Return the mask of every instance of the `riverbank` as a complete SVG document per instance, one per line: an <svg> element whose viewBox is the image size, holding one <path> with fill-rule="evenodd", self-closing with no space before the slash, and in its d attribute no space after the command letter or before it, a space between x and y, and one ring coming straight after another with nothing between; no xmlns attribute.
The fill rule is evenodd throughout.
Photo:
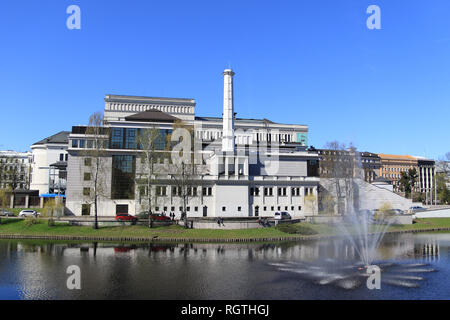
<svg viewBox="0 0 450 320"><path fill-rule="evenodd" d="M228 230L188 229L176 225L151 228L144 226L132 226L102 227L96 230L91 227L83 226L72 226L64 223L48 226L47 221L43 219L38 219L38 223L30 226L26 225L24 220L18 219L2 219L0 227L0 239L35 239L105 241L151 241L174 242L249 242L307 240L339 236L337 230L330 225L322 224L301 223L296 225L300 226L298 235L287 233L275 227L254 229ZM431 218L427 219L418 219L413 225L394 225L389 228L388 233L422 232L433 231L450 231L450 218ZM316 234L310 235L312 229Z"/></svg>

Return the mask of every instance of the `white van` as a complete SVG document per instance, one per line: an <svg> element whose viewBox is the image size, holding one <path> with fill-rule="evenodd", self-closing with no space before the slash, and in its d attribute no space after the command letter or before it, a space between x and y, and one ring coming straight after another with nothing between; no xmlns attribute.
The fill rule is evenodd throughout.
<svg viewBox="0 0 450 320"><path fill-rule="evenodd" d="M292 218L288 212L275 212L274 219L281 220L287 220Z"/></svg>

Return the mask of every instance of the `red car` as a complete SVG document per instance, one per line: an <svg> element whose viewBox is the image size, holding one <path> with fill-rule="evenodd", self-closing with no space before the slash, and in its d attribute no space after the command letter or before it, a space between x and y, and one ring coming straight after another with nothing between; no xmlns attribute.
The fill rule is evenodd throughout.
<svg viewBox="0 0 450 320"><path fill-rule="evenodd" d="M138 218L129 214L117 214L115 218L118 221L129 221L134 222L138 220Z"/></svg>
<svg viewBox="0 0 450 320"><path fill-rule="evenodd" d="M152 214L151 217L152 220L155 221L171 221L171 218L167 216L160 214Z"/></svg>

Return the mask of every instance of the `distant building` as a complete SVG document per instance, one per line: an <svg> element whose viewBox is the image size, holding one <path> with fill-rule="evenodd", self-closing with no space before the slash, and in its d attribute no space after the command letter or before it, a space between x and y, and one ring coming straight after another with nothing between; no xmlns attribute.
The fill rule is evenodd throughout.
<svg viewBox="0 0 450 320"><path fill-rule="evenodd" d="M430 194L434 188L434 178L436 171L435 165L436 165L434 160L428 159L423 157L406 155L398 155L378 154L381 159L381 167L379 171L381 177L391 181L394 187L394 191L399 192L401 187L399 183L402 172L407 173L409 169L415 169L418 176L413 191L419 193Z"/></svg>
<svg viewBox="0 0 450 320"><path fill-rule="evenodd" d="M434 180L436 168L435 169L436 164L434 160L416 156L418 163L418 173L419 179L418 184L419 192L429 194L434 190Z"/></svg>
<svg viewBox="0 0 450 320"><path fill-rule="evenodd" d="M416 169L416 171L419 175L418 159L409 155L398 155L382 154L378 154L381 160L381 166L379 169L379 176L390 181L393 185L394 191L399 192L400 190L400 186L399 182L401 178L401 173L403 172L407 173L409 169ZM417 192L420 190L418 181L416 182L413 191Z"/></svg>
<svg viewBox="0 0 450 320"><path fill-rule="evenodd" d="M329 164L336 158L340 161L347 161L347 169L351 169L354 178L360 178L367 182L371 183L373 181L378 177L379 168L381 167L381 161L377 154L366 152L360 152L352 148L345 150L317 149L320 161L320 176L326 177L333 173L329 172L332 168ZM355 162L350 165L348 162ZM350 174L348 171L346 174Z"/></svg>
<svg viewBox="0 0 450 320"><path fill-rule="evenodd" d="M1 151L0 151L0 188L23 189L29 189L30 183L30 170L31 152Z"/></svg>
<svg viewBox="0 0 450 320"><path fill-rule="evenodd" d="M31 167L30 190L39 190L39 194L57 193L64 194L66 189L67 169L68 154L67 152L69 131L61 131L51 136L41 140L31 145L32 155Z"/></svg>

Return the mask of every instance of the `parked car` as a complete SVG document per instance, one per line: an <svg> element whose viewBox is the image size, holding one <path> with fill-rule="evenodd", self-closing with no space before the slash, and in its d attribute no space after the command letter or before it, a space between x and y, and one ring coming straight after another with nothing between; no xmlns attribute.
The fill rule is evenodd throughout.
<svg viewBox="0 0 450 320"><path fill-rule="evenodd" d="M387 211L388 214L393 215L400 215L404 213L403 210L397 209L391 209Z"/></svg>
<svg viewBox="0 0 450 320"><path fill-rule="evenodd" d="M34 216L36 219L40 214L40 213L36 211L32 210L22 210L19 214L18 216L21 217Z"/></svg>
<svg viewBox="0 0 450 320"><path fill-rule="evenodd" d="M151 219L154 221L171 221L171 218L168 216L161 214L156 214L156 213L151 215Z"/></svg>
<svg viewBox="0 0 450 320"><path fill-rule="evenodd" d="M281 220L288 220L292 218L290 214L287 212L275 212L274 217L274 219Z"/></svg>
<svg viewBox="0 0 450 320"><path fill-rule="evenodd" d="M426 208L419 206L411 206L413 207L409 207L411 208L409 209L411 213L421 212L426 211Z"/></svg>
<svg viewBox="0 0 450 320"><path fill-rule="evenodd" d="M132 215L123 213L125 214L117 214L115 218L118 221L129 221L134 222L138 220L138 218Z"/></svg>
<svg viewBox="0 0 450 320"><path fill-rule="evenodd" d="M10 212L6 210L2 210L4 209L0 210L0 216L14 216L14 213Z"/></svg>

